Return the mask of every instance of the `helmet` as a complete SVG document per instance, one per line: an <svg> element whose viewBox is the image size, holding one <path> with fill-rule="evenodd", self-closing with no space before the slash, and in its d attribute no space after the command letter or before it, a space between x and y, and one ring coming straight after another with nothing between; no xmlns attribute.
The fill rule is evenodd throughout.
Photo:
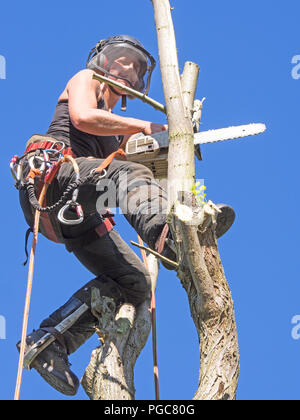
<svg viewBox="0 0 300 420"><path fill-rule="evenodd" d="M141 92L146 95L149 91L151 76L156 64L155 60L139 41L132 37L127 35L119 35L117 36L109 37L108 39L99 41L95 47L90 52L86 64L87 68L103 73L108 76L114 76L110 71L111 66L116 59L124 56L129 58L138 64L138 80L134 85L128 80L120 76L117 77L120 79L126 80L132 88Z"/></svg>

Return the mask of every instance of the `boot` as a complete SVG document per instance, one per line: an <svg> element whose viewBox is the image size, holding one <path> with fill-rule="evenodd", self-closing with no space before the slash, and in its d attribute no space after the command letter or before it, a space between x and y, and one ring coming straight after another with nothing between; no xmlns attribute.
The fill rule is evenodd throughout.
<svg viewBox="0 0 300 420"><path fill-rule="evenodd" d="M99 289L101 296L106 296L114 299L117 308L123 301L122 293L117 283L105 276L101 275L87 284L72 296L70 300L41 323L40 328L27 336L26 340L25 359L36 346L38 342L38 347L48 341L51 342L44 350L37 355L30 365L30 369L34 367L46 382L58 391L65 395L74 396L77 392L79 385L79 381L77 377L70 368L68 356L74 352L89 338L95 333L98 322L98 318L93 315L91 311L91 289L95 288ZM79 308L83 308L83 313L78 317L70 328L62 334L56 329L67 317L69 320L72 313L75 318ZM20 341L17 345L18 351L20 351ZM83 304L87 304L86 308Z"/></svg>
<svg viewBox="0 0 300 420"><path fill-rule="evenodd" d="M70 364L68 360L68 356L65 345L64 347L57 341L55 341L47 347L43 352L39 354L31 364L29 369L33 368L40 374L45 381L58 391L65 395L74 396L77 392L79 385L79 381L77 377L70 368ZM34 345L47 334L47 331L43 329L34 330L26 338L26 344L25 355L32 347ZM20 341L17 345L18 352L20 350Z"/></svg>
<svg viewBox="0 0 300 420"><path fill-rule="evenodd" d="M167 224L166 224L163 229L159 238L156 243L155 247L156 251L165 257L175 262L177 261L176 248ZM235 218L235 213L233 208L228 205L224 204L218 204L216 205L222 213L218 213L216 223L216 235L218 239L225 234L230 228L234 222ZM163 261L162 262L164 267L169 270L174 270L174 267Z"/></svg>

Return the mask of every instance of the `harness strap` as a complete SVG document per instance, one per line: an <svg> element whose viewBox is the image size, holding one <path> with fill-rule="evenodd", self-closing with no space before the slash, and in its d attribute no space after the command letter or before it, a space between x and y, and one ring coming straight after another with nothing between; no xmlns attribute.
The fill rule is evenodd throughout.
<svg viewBox="0 0 300 420"><path fill-rule="evenodd" d="M110 218L106 218L102 224L98 225L95 229L96 233L97 233L98 237L101 237L112 230L114 225L116 224L111 216Z"/></svg>
<svg viewBox="0 0 300 420"><path fill-rule="evenodd" d="M107 168L108 165L112 162L114 158L118 156L119 158L119 160L126 160L126 154L122 147L123 144L121 144L120 148L116 151L110 154L102 163L102 164L97 167L95 171L96 172L102 173L103 170Z"/></svg>
<svg viewBox="0 0 300 420"><path fill-rule="evenodd" d="M103 236L112 230L114 225L116 224L111 214L109 212L102 216L106 219L95 228L90 231L86 233L82 237L72 238L64 238L64 241L67 251L72 252L77 249L94 241L98 238ZM123 141L118 150L112 153L96 168L95 172L101 173L112 162L114 158L118 156L122 160L126 160L126 154L123 148L123 142L125 146L125 142Z"/></svg>
<svg viewBox="0 0 300 420"><path fill-rule="evenodd" d="M45 234L48 239L56 243L62 243L62 241L58 236L54 229L53 224L51 221L49 213L45 212L40 214L40 225ZM60 167L61 166L56 164L54 165L53 165L46 179L38 184L38 195L39 195L44 183L51 184L58 171ZM47 201L46 194L41 205L45 207L47 205Z"/></svg>
<svg viewBox="0 0 300 420"><path fill-rule="evenodd" d="M39 329L42 329L40 330L47 332L45 333L49 333L55 337L55 338L61 346L65 348L66 352L67 351L67 347L64 336L54 327L44 327Z"/></svg>
<svg viewBox="0 0 300 420"><path fill-rule="evenodd" d="M29 145L26 149L25 153L33 152L34 151L40 149L51 149L59 151L64 155L70 155L75 158L76 157L70 147L66 149L62 149L62 144L58 142L50 141L45 141L43 142L37 142L29 144Z"/></svg>

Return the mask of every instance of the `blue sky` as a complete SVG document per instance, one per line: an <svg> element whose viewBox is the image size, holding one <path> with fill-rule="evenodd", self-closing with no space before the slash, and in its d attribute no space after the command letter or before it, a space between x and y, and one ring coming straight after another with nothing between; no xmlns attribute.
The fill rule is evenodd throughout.
<svg viewBox="0 0 300 420"><path fill-rule="evenodd" d="M229 1L172 0L173 16L176 33L180 70L188 60L198 63L201 69L196 98L206 97L201 130L263 121L268 127L266 134L245 140L204 146L202 150L204 161L196 163L196 178L204 178L209 200L231 204L238 214L234 226L218 243L225 272L233 294L239 337L241 370L237 397L241 399L300 399L300 366L299 361L300 340L292 339L292 318L300 313L298 218L299 204L299 114L300 80L291 75L300 77L294 57L300 55L299 34L299 19L300 5L298 1ZM6 339L0 339L0 399L13 399L17 369L18 355L14 345L20 337L28 269L23 268L25 222L19 206L8 164L14 154L22 154L27 140L33 133L46 133L58 97L70 77L85 66L87 55L96 42L111 35L126 33L138 38L154 56L158 56L152 5L149 0L102 2L61 1L43 2L30 0L2 2L0 21L0 115L2 202L2 220L0 317L6 321ZM176 275L161 268L156 295L157 301L158 350L161 399L191 399L197 387L199 363L198 339L190 314L186 295ZM38 246L29 323L29 330L37 328L41 320L62 304L78 289L93 277L62 246L53 244L40 236ZM136 399L154 399L151 336L136 365L135 375ZM69 399L48 386L35 371L24 372L21 399L50 400ZM129 102L127 115L165 124L165 116L137 100ZM93 338L71 357L74 372L81 378L97 340ZM117 218L117 229L126 241L136 240L136 234L120 214ZM153 75L150 96L164 103L159 69ZM88 399L81 388L74 399Z"/></svg>

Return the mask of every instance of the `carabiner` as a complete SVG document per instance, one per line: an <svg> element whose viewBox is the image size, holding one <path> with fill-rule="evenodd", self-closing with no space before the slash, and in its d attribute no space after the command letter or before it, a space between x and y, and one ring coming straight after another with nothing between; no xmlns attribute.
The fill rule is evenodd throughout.
<svg viewBox="0 0 300 420"><path fill-rule="evenodd" d="M49 161L52 165L52 161L57 161L63 158L63 154L61 152L54 149L44 149L43 152L45 159L45 161Z"/></svg>
<svg viewBox="0 0 300 420"><path fill-rule="evenodd" d="M19 181L18 176L17 170L16 170L15 166L19 166L19 165L16 160L15 157L13 158L12 159L10 163L10 169L13 177L16 182L18 182Z"/></svg>
<svg viewBox="0 0 300 420"><path fill-rule="evenodd" d="M37 169L41 171L42 173L45 170L46 164L43 158L39 156L32 156L32 157L28 159L28 163L31 169ZM41 163L39 167L36 167L34 163L34 160L41 161Z"/></svg>
<svg viewBox="0 0 300 420"><path fill-rule="evenodd" d="M83 222L84 216L83 211L81 205L76 202L72 201L74 200L69 200L66 204L66 205L61 208L57 216L59 221L63 224L68 225L77 225ZM75 207L78 218L79 219L66 219L64 215L65 211L66 211L71 207Z"/></svg>
<svg viewBox="0 0 300 420"><path fill-rule="evenodd" d="M10 165L10 169L13 177L16 182L18 183L21 181L22 175L22 168L20 163L21 159L17 156L15 154L11 160Z"/></svg>
<svg viewBox="0 0 300 420"><path fill-rule="evenodd" d="M66 146L64 142L62 141L56 141L58 142L53 142L53 143L49 150L57 151L58 152L62 153L62 152L65 148ZM58 149L54 149L54 146L58 145L59 144L61 148L57 150Z"/></svg>

